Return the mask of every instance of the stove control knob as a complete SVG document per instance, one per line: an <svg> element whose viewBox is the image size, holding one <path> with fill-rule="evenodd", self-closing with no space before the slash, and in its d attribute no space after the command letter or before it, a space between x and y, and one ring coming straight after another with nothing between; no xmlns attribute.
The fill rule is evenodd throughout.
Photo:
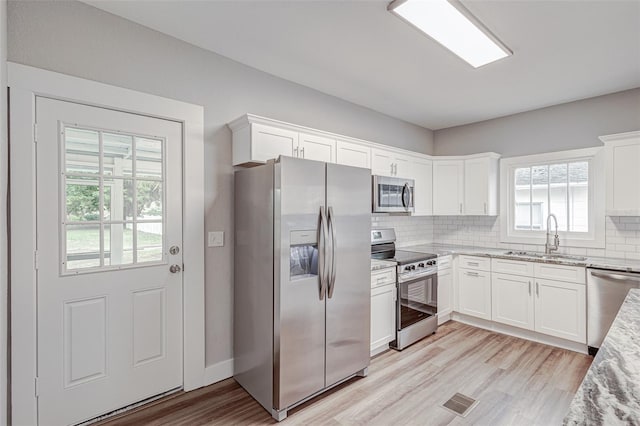
<svg viewBox="0 0 640 426"><path fill-rule="evenodd" d="M415 265L411 265L411 270L415 270L416 268L416 266Z"/></svg>
<svg viewBox="0 0 640 426"><path fill-rule="evenodd" d="M419 262L418 267L423 268L425 267L425 264L424 263L420 263Z"/></svg>
<svg viewBox="0 0 640 426"><path fill-rule="evenodd" d="M410 271L411 270L411 266L407 266L403 269L406 271Z"/></svg>

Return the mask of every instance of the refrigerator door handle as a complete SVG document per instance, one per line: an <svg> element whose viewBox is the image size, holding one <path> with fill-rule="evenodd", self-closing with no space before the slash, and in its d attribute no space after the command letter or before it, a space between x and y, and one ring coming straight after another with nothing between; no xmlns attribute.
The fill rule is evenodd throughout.
<svg viewBox="0 0 640 426"><path fill-rule="evenodd" d="M331 235L331 257L330 270L328 290L327 294L328 298L332 298L335 285L336 271L336 258L335 254L336 244L335 228L333 222L333 208L329 206L328 211L328 223L329 231Z"/></svg>
<svg viewBox="0 0 640 426"><path fill-rule="evenodd" d="M327 281L328 275L326 270L327 268L327 256L326 243L328 238L327 223L324 206L320 206L320 215L319 219L320 223L318 239L318 247L320 263L318 266L319 284L320 282L319 291L319 300L324 300L324 296L327 288Z"/></svg>

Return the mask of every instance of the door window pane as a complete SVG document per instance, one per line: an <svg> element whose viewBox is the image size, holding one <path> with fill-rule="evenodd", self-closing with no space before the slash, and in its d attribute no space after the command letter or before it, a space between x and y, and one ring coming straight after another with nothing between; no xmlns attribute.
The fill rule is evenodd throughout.
<svg viewBox="0 0 640 426"><path fill-rule="evenodd" d="M100 173L99 164L99 134L97 131L65 127L64 132L65 165L67 174L94 174L96 175Z"/></svg>
<svg viewBox="0 0 640 426"><path fill-rule="evenodd" d="M130 134L72 127L66 127L62 144L65 173L63 177L64 191L62 203L65 207L65 219L62 225L66 250L61 261L65 271L133 265L139 263L164 262L164 217L163 206L165 198L164 174L163 139L146 138Z"/></svg>
<svg viewBox="0 0 640 426"><path fill-rule="evenodd" d="M65 227L66 235L66 269L71 270L85 268L92 268L100 266L100 225L69 225Z"/></svg>

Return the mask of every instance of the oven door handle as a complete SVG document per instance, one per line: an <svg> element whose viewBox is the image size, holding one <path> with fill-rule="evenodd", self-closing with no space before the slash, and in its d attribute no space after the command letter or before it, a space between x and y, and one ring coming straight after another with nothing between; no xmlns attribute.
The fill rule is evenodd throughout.
<svg viewBox="0 0 640 426"><path fill-rule="evenodd" d="M332 207L328 207L328 223L329 231L331 239L331 257L330 270L327 295L329 299L332 298L335 286L336 276L336 258L335 254L337 241L336 240L336 236L334 223L333 218L334 216Z"/></svg>

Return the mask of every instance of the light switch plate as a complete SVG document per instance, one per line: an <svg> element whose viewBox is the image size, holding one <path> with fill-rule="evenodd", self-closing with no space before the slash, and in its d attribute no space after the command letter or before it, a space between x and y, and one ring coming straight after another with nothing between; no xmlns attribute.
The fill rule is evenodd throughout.
<svg viewBox="0 0 640 426"><path fill-rule="evenodd" d="M208 232L208 247L220 247L224 246L224 232L222 231L214 231L212 232Z"/></svg>

